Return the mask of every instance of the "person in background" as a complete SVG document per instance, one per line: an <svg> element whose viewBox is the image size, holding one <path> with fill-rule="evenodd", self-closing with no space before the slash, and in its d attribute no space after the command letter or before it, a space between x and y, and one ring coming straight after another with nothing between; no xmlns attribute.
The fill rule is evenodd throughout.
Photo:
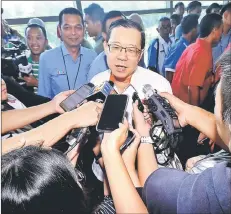
<svg viewBox="0 0 231 214"><path fill-rule="evenodd" d="M193 1L189 3L187 7L187 13L190 14L197 14L198 16L199 17L200 17L202 10L202 6L201 2L197 1ZM182 30L181 25L179 25L176 27L175 34L175 41L179 40L182 35Z"/></svg>
<svg viewBox="0 0 231 214"><path fill-rule="evenodd" d="M183 2L179 2L175 5L174 10L175 8L175 14L179 15L180 17L180 19L182 19L185 11L185 7Z"/></svg>
<svg viewBox="0 0 231 214"><path fill-rule="evenodd" d="M206 14L215 13L220 14L221 6L217 3L212 3L206 10Z"/></svg>
<svg viewBox="0 0 231 214"><path fill-rule="evenodd" d="M88 76L88 81L89 81L96 75L101 72L105 71L109 69L107 62L107 57L105 53L105 51L103 51L95 58L90 67L89 73ZM110 12L106 13L104 19L102 23L102 35L105 42L107 39L107 34L109 30L110 25L115 21L121 19L126 19L126 17L119 11L114 10L112 11L108 11Z"/></svg>
<svg viewBox="0 0 231 214"><path fill-rule="evenodd" d="M222 7L220 14L222 16L223 22L223 31L221 39L219 42L220 43L215 44L213 48L213 68L215 68L215 65L218 59L228 46L231 41L231 2L228 3Z"/></svg>
<svg viewBox="0 0 231 214"><path fill-rule="evenodd" d="M164 76L164 73L163 66L165 58L168 54L170 47L173 42L170 37L171 29L171 23L169 18L167 17L162 17L159 21L158 28L156 29L158 32L159 33L158 38L154 39L151 43L148 49L148 63L147 65L148 69L149 69L158 73Z"/></svg>
<svg viewBox="0 0 231 214"><path fill-rule="evenodd" d="M132 13L134 14L131 14L128 18L137 23L140 24L141 28L142 26L143 31L145 31L144 26L142 19L140 15L136 13ZM144 62L144 54L141 59L142 60L140 60L138 65L144 68L146 68L146 66Z"/></svg>
<svg viewBox="0 0 231 214"><path fill-rule="evenodd" d="M25 34L26 40L28 47L30 50L30 55L28 59L28 62L32 64L32 74L24 77L27 86L38 87L39 66L39 62L40 56L45 50L48 43L47 35L44 22L41 19L37 18L34 18L30 19L25 30Z"/></svg>
<svg viewBox="0 0 231 214"><path fill-rule="evenodd" d="M87 83L87 77L90 65L97 55L94 51L83 47L81 45L84 35L84 26L83 15L78 9L74 8L65 8L60 12L59 17L59 30L61 37L62 42L61 46L55 48L47 51L42 54L40 58L39 69L39 79L38 94L51 98L52 98L57 94L63 91L78 89L83 85Z"/></svg>
<svg viewBox="0 0 231 214"><path fill-rule="evenodd" d="M85 16L86 30L89 36L94 38L95 42L95 44L94 49L97 54L101 53L103 50L103 46L102 27L102 22L104 18L104 9L97 4L93 3L84 9Z"/></svg>
<svg viewBox="0 0 231 214"><path fill-rule="evenodd" d="M185 49L187 48L189 44L193 42L197 37L198 33L197 29L198 27L198 16L195 14L189 14L182 19L181 24L183 33L182 36L179 41L176 42L171 48L168 55L165 59L164 66L165 72L165 76L167 80L171 83L172 83L173 76L175 71L176 65Z"/></svg>
<svg viewBox="0 0 231 214"><path fill-rule="evenodd" d="M176 28L180 23L182 19L181 18L178 14L173 14L173 16L172 14L170 18L171 22L171 25L172 31L170 36L171 40L175 41L175 30Z"/></svg>

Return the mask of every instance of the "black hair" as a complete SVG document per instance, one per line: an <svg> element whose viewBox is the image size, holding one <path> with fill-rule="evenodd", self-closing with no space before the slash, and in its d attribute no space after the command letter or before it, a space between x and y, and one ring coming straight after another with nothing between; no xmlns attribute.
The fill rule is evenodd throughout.
<svg viewBox="0 0 231 214"><path fill-rule="evenodd" d="M122 19L118 20L112 23L109 29L107 36L107 42L109 41L111 34L111 33L113 29L118 27L131 28L138 30L141 34L141 49L144 49L145 45L145 33L143 29L140 24L137 23L129 19Z"/></svg>
<svg viewBox="0 0 231 214"><path fill-rule="evenodd" d="M124 19L126 19L126 16L120 11L112 10L114 11L111 11L105 14L102 24L102 32L105 32L106 34L106 22L110 19L117 17L121 17L120 16Z"/></svg>
<svg viewBox="0 0 231 214"><path fill-rule="evenodd" d="M84 13L90 16L93 22L94 21L100 21L102 23L104 18L105 12L104 14L104 9L97 4L95 3L90 4L87 8L84 9Z"/></svg>
<svg viewBox="0 0 231 214"><path fill-rule="evenodd" d="M210 14L212 10L212 9L217 8L221 9L221 6L217 3L212 3L206 10L206 14Z"/></svg>
<svg viewBox="0 0 231 214"><path fill-rule="evenodd" d="M81 17L82 24L84 25L83 15L78 9L71 7L67 8L64 8L59 14L59 26L61 26L62 22L63 15L66 14L76 15Z"/></svg>
<svg viewBox="0 0 231 214"><path fill-rule="evenodd" d="M225 11L226 13L227 10L231 10L231 2L230 2L226 4L222 7L222 8L220 12L220 15L223 15Z"/></svg>
<svg viewBox="0 0 231 214"><path fill-rule="evenodd" d="M44 35L45 39L47 39L47 34L45 28L40 26L36 24L32 24L28 26L27 26L25 30L25 34L26 36L27 29L30 28L40 28L42 31Z"/></svg>
<svg viewBox="0 0 231 214"><path fill-rule="evenodd" d="M177 14L172 14L174 15L171 15L170 19L172 19L176 21L177 25L179 25L181 21L181 16Z"/></svg>
<svg viewBox="0 0 231 214"><path fill-rule="evenodd" d="M22 214L37 213L57 213L55 214L64 213L86 213L85 197L83 191L78 183L77 173L76 175L74 168L68 160L60 151L53 149L51 150L33 146L30 146L15 150L2 156L2 168L1 175L2 179L1 183L2 187L2 209L3 213L18 213Z"/></svg>
<svg viewBox="0 0 231 214"><path fill-rule="evenodd" d="M159 23L163 21L170 21L170 18L166 17L162 17L159 19Z"/></svg>
<svg viewBox="0 0 231 214"><path fill-rule="evenodd" d="M184 3L183 2L179 2L175 5L174 9L176 10L178 7L183 6L184 8Z"/></svg>
<svg viewBox="0 0 231 214"><path fill-rule="evenodd" d="M202 6L201 2L197 1L193 1L189 3L187 7L187 11L188 13L194 10L195 8L200 7Z"/></svg>
<svg viewBox="0 0 231 214"><path fill-rule="evenodd" d="M221 68L221 88L222 104L223 102L222 109L222 115L223 119L226 123L231 125L231 84L231 53L230 49L226 51L225 51L223 55L221 57L219 61Z"/></svg>
<svg viewBox="0 0 231 214"><path fill-rule="evenodd" d="M183 34L187 34L195 28L197 28L198 24L198 22L199 16L196 14L189 14L183 18L181 22L182 32Z"/></svg>
<svg viewBox="0 0 231 214"><path fill-rule="evenodd" d="M204 38L210 35L211 33L214 28L219 28L222 24L222 16L218 14L214 13L210 13L212 14L208 14L203 17L200 23L200 38Z"/></svg>

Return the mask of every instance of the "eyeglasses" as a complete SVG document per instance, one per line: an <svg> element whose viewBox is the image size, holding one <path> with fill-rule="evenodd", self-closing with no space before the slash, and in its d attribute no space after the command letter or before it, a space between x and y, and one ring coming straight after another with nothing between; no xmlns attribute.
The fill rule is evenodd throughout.
<svg viewBox="0 0 231 214"><path fill-rule="evenodd" d="M112 44L108 44L109 50L112 53L118 54L122 52L123 48L124 49L126 54L127 54L127 56L131 57L135 57L140 53L141 53L142 50L139 49L135 47L123 47L118 45Z"/></svg>

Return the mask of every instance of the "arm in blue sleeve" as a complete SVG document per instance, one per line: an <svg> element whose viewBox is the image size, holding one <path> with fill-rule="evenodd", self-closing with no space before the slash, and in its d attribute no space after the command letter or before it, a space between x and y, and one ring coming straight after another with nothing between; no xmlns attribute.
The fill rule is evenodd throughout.
<svg viewBox="0 0 231 214"><path fill-rule="evenodd" d="M157 67L156 64L157 50L155 46L156 42L156 40L154 40L151 44L148 49L148 67L155 67L155 68Z"/></svg>
<svg viewBox="0 0 231 214"><path fill-rule="evenodd" d="M46 65L46 54L44 57L44 53L42 54L41 54L39 62L39 73L38 90L38 94L47 97L52 98L51 89L50 76L49 71Z"/></svg>
<svg viewBox="0 0 231 214"><path fill-rule="evenodd" d="M178 41L182 35L182 28L180 24L176 27L175 32L175 41Z"/></svg>

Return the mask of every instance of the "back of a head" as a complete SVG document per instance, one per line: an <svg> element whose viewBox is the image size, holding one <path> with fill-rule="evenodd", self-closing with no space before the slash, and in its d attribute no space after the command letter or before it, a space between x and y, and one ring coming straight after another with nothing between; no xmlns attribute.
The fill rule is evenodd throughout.
<svg viewBox="0 0 231 214"><path fill-rule="evenodd" d="M99 5L95 3L90 4L86 9L85 7L84 12L85 14L90 16L92 21L100 21L102 23L104 18L105 12L104 14L104 9Z"/></svg>
<svg viewBox="0 0 231 214"><path fill-rule="evenodd" d="M52 149L52 150L43 149L38 147L29 146L24 148L13 151L2 156L2 169L1 173L2 179L2 207L3 213L21 213L25 214L34 213L85 213L86 209L84 203L85 198L84 197L83 191L78 183L77 176L71 164L61 152Z"/></svg>
<svg viewBox="0 0 231 214"><path fill-rule="evenodd" d="M198 24L198 19L199 19L198 15L194 14L189 14L183 18L181 22L182 32L183 34L187 34L195 28L197 28Z"/></svg>
<svg viewBox="0 0 231 214"><path fill-rule="evenodd" d="M174 15L171 15L170 19L171 19L175 20L177 25L179 25L181 21L181 16L177 14L172 14Z"/></svg>
<svg viewBox="0 0 231 214"><path fill-rule="evenodd" d="M221 91L223 104L222 108L222 112L223 120L227 123L225 124L231 125L231 53L230 49L223 54L219 61L221 68ZM231 134L231 128L230 130L230 136ZM231 150L231 147L230 148Z"/></svg>
<svg viewBox="0 0 231 214"><path fill-rule="evenodd" d="M105 32L106 34L106 24L109 19L112 19L117 17L121 17L125 19L126 18L125 15L120 11L115 10L111 11L105 14L102 24L102 32Z"/></svg>
<svg viewBox="0 0 231 214"><path fill-rule="evenodd" d="M189 3L187 7L187 12L189 13L194 10L198 7L201 7L202 6L201 2L197 1L193 1Z"/></svg>
<svg viewBox="0 0 231 214"><path fill-rule="evenodd" d="M82 24L84 25L83 15L82 14L78 9L71 7L67 8L64 8L59 14L59 26L61 26L64 13L65 14L72 15L76 15L81 17Z"/></svg>
<svg viewBox="0 0 231 214"><path fill-rule="evenodd" d="M107 42L109 41L111 34L112 30L119 27L130 28L132 28L138 30L141 34L141 48L142 50L145 46L145 34L141 26L137 23L129 19L122 19L118 20L112 23L109 29L109 31L107 37Z"/></svg>
<svg viewBox="0 0 231 214"><path fill-rule="evenodd" d="M217 8L221 9L221 6L217 3L212 3L206 10L206 14L209 14L213 11L211 10Z"/></svg>
<svg viewBox="0 0 231 214"><path fill-rule="evenodd" d="M131 20L139 24L140 24L140 25L144 30L144 25L142 19L140 15L136 13L134 13L130 15L129 18Z"/></svg>
<svg viewBox="0 0 231 214"><path fill-rule="evenodd" d="M218 28L223 24L221 15L214 13L210 13L212 14L208 14L203 17L200 23L200 38L204 38L210 35L214 28Z"/></svg>

